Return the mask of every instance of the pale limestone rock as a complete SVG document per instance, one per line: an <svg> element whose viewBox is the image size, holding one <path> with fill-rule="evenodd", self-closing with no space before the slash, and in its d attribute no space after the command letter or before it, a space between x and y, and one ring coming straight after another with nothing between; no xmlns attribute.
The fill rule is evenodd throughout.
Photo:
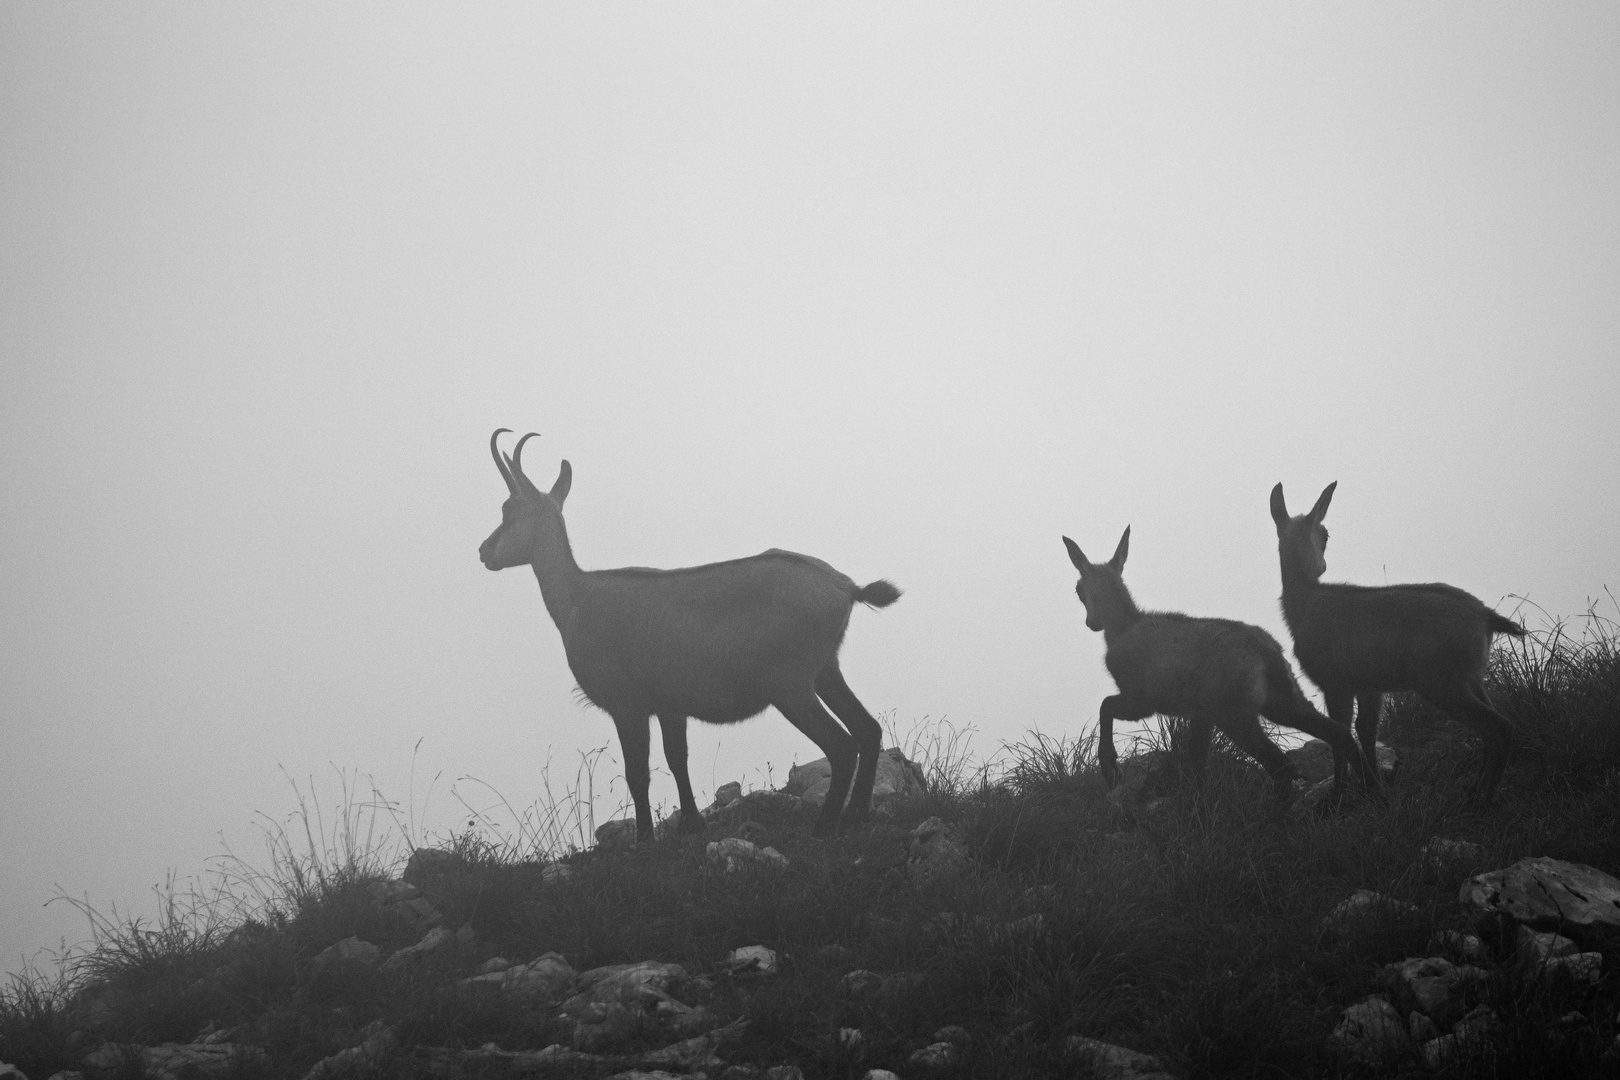
<svg viewBox="0 0 1620 1080"><path fill-rule="evenodd" d="M1478 964L1486 962L1489 958L1489 953L1483 941L1476 935L1447 930L1435 932L1429 943L1428 947L1431 952L1450 951L1470 963Z"/></svg>
<svg viewBox="0 0 1620 1080"><path fill-rule="evenodd" d="M452 852L440 849L416 848L413 852L402 875L402 880L418 886L439 881L454 871L459 861L458 857Z"/></svg>
<svg viewBox="0 0 1620 1080"><path fill-rule="evenodd" d="M1407 1028L1398 1011L1384 997L1372 996L1362 1002L1345 1009L1340 1024L1335 1027L1332 1037L1351 1057L1365 1064L1382 1065L1393 1061L1406 1052L1410 1044Z"/></svg>
<svg viewBox="0 0 1620 1080"><path fill-rule="evenodd" d="M1285 755L1294 763L1302 779L1313 785L1334 778L1334 759L1331 745L1322 740L1312 738L1298 747L1285 751ZM1380 741L1376 746L1376 755L1380 782L1393 783L1399 768L1399 758L1395 751Z"/></svg>
<svg viewBox="0 0 1620 1080"><path fill-rule="evenodd" d="M1464 883L1459 892L1459 903L1482 916L1506 915L1535 929L1556 931L1589 946L1600 942L1620 947L1620 880L1593 867L1544 857L1524 859L1508 868L1477 875Z"/></svg>
<svg viewBox="0 0 1620 1080"><path fill-rule="evenodd" d="M156 1046L136 1046L108 1043L82 1058L82 1064L92 1073L116 1074L133 1058L138 1058L143 1076L150 1080L211 1080L233 1075L239 1058L261 1066L265 1059L263 1051L256 1046L226 1043L206 1044L186 1043L168 1043Z"/></svg>
<svg viewBox="0 0 1620 1080"><path fill-rule="evenodd" d="M1493 1009L1486 1005L1478 1005L1460 1020L1452 1025L1452 1033L1473 1037L1485 1037L1500 1026L1499 1018Z"/></svg>
<svg viewBox="0 0 1620 1080"><path fill-rule="evenodd" d="M1156 1057L1124 1047L1081 1036L1071 1036L1064 1041L1065 1056L1089 1063L1097 1080L1176 1080Z"/></svg>
<svg viewBox="0 0 1620 1080"><path fill-rule="evenodd" d="M397 970L448 945L456 937L447 928L440 926L432 929L416 944L395 951L382 964L383 970Z"/></svg>
<svg viewBox="0 0 1620 1080"><path fill-rule="evenodd" d="M634 845L637 839L637 826L634 818L624 818L609 821L598 827L594 835L599 847L608 848Z"/></svg>
<svg viewBox="0 0 1620 1080"><path fill-rule="evenodd" d="M382 905L414 899L420 895L420 891L415 885L401 879L370 881L366 886L366 891L378 904Z"/></svg>
<svg viewBox="0 0 1620 1080"><path fill-rule="evenodd" d="M1568 956L1578 951L1575 942L1568 938L1550 931L1538 932L1522 924L1516 926L1512 947L1515 960L1524 968L1532 972L1541 970L1553 958Z"/></svg>
<svg viewBox="0 0 1620 1080"><path fill-rule="evenodd" d="M926 789L926 779L921 767L907 759L897 747L889 747L879 754L872 793L874 806L899 796L922 794ZM824 802L831 783L831 766L824 758L790 770L788 783L782 790L787 793L800 795L806 805L818 809Z"/></svg>
<svg viewBox="0 0 1620 1080"><path fill-rule="evenodd" d="M420 896L415 898L390 904L383 910L407 921L418 933L425 933L442 922L443 916L432 903L425 898Z"/></svg>
<svg viewBox="0 0 1620 1080"><path fill-rule="evenodd" d="M1417 918L1422 914L1415 906L1371 890L1359 889L1333 909L1323 920L1324 929L1345 934L1359 926L1402 921Z"/></svg>
<svg viewBox="0 0 1620 1080"><path fill-rule="evenodd" d="M715 810L722 809L742 798L742 786L740 782L734 781L722 785L716 790L714 799L710 809Z"/></svg>
<svg viewBox="0 0 1620 1080"><path fill-rule="evenodd" d="M778 966L778 960L775 951L762 945L753 945L737 948L729 955L724 963L732 975L751 974L763 975L776 973Z"/></svg>
<svg viewBox="0 0 1620 1080"><path fill-rule="evenodd" d="M955 1068L961 1059L961 1054L956 1045L948 1041L938 1041L913 1051L907 1058L908 1065L926 1072L942 1072Z"/></svg>
<svg viewBox="0 0 1620 1080"><path fill-rule="evenodd" d="M543 883L553 884L570 880L574 875L574 870L571 865L564 863L551 863L543 867L541 871L541 879Z"/></svg>
<svg viewBox="0 0 1620 1080"><path fill-rule="evenodd" d="M945 824L939 817L930 817L912 830L909 840L907 871L913 882L923 884L954 879L971 867L971 858L958 830Z"/></svg>
<svg viewBox="0 0 1620 1080"><path fill-rule="evenodd" d="M1420 1012L1414 1011L1409 1014L1408 1021L1408 1032L1410 1037L1415 1044L1421 1044L1440 1036L1441 1032L1431 1018Z"/></svg>
<svg viewBox="0 0 1620 1080"><path fill-rule="evenodd" d="M481 966L490 970L460 981L458 985L474 992L489 992L510 993L526 1001L553 1003L565 997L574 984L576 973L560 954L551 951L526 964L498 967L493 965L502 958L495 958Z"/></svg>
<svg viewBox="0 0 1620 1080"><path fill-rule="evenodd" d="M354 935L336 943L315 956L310 967L311 977L319 980L326 972L346 967L359 968L374 968L381 960L381 949L375 944L361 940Z"/></svg>
<svg viewBox="0 0 1620 1080"><path fill-rule="evenodd" d="M381 1021L374 1021L362 1030L363 1041L359 1045L346 1049L319 1061L305 1075L304 1080L326 1080L365 1071L374 1068L377 1061L396 1045L396 1037L392 1029L383 1025Z"/></svg>
<svg viewBox="0 0 1620 1080"><path fill-rule="evenodd" d="M639 992L645 988L659 996L668 994L687 979L685 968L677 964L647 960L636 963L603 966L583 972L577 977L578 991L563 1008L571 1013L575 1005L592 1002L605 1004L611 1002L631 1004L647 1000L647 995Z"/></svg>
<svg viewBox="0 0 1620 1080"><path fill-rule="evenodd" d="M26 1074L19 1068L14 1065L0 1061L0 1080L28 1080Z"/></svg>
<svg viewBox="0 0 1620 1080"><path fill-rule="evenodd" d="M1547 961L1543 969L1544 976L1550 979L1565 973L1572 981L1595 986L1601 977L1602 953L1593 951L1557 957Z"/></svg>
<svg viewBox="0 0 1620 1080"><path fill-rule="evenodd" d="M752 868L785 869L790 861L773 847L760 847L746 840L731 837L709 843L705 850L708 861L723 868L729 873Z"/></svg>
<svg viewBox="0 0 1620 1080"><path fill-rule="evenodd" d="M1442 957L1410 958L1384 967L1383 974L1384 981L1404 1007L1426 1014L1438 1025L1443 1027L1464 1016L1468 1009L1465 997L1470 989L1485 979L1488 973L1482 969L1468 965L1456 965Z"/></svg>
<svg viewBox="0 0 1620 1080"><path fill-rule="evenodd" d="M900 1080L899 1076L891 1071L878 1068L874 1068L869 1070L863 1075L863 1080Z"/></svg>
<svg viewBox="0 0 1620 1080"><path fill-rule="evenodd" d="M937 1042L948 1042L960 1046L968 1045L971 1040L970 1034L964 1027L957 1025L948 1025L937 1030L933 1035L933 1040Z"/></svg>

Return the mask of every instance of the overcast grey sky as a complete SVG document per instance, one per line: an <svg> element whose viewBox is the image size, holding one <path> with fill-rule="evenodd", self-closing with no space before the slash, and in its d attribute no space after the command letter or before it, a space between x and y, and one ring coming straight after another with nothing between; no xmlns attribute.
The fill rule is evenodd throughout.
<svg viewBox="0 0 1620 1080"><path fill-rule="evenodd" d="M540 430L525 458L545 484L565 456L576 469L567 518L582 566L681 566L783 547L819 556L861 582L886 575L907 591L894 608L854 613L843 664L856 693L903 729L928 716L975 727L981 753L1027 732L1079 733L1108 689L1100 636L1085 631L1060 533L1100 558L1134 525L1127 579L1142 604L1256 621L1286 641L1267 493L1280 479L1297 505L1338 479L1329 577L1365 583L1448 580L1511 612L1515 593L1567 615L1620 581L1620 435L1620 8L1602 4L1436 5L1347 5L173 5L8 4L0 8L0 364L0 971L86 927L55 890L142 912L167 869L196 874L221 845L253 849L253 815L293 809L285 777L358 768L395 799L442 771L429 819L455 824L447 784L468 774L526 804L548 755L569 774L577 750L614 741L609 719L577 703L559 639L527 570L489 574L475 556L505 493L485 448L494 426ZM738 727L693 729L692 770L700 801L730 778L757 784L817 751L773 712Z"/></svg>

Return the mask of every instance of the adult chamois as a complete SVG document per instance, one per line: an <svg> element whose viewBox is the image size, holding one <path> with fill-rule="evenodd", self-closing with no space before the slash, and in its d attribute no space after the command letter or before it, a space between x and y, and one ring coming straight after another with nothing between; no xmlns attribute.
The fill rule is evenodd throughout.
<svg viewBox="0 0 1620 1080"><path fill-rule="evenodd" d="M506 458L496 445L504 427L490 437L490 451L510 493L502 507L502 523L480 546L480 558L490 571L525 564L533 567L547 610L560 631L569 665L585 698L611 715L619 736L640 839L649 839L654 831L649 802L649 717L658 716L666 759L679 791L682 830L696 832L704 827L687 774L687 718L722 724L742 721L773 705L822 750L832 767L831 783L814 832L821 837L868 816L882 729L847 686L836 659L855 601L880 609L898 600L901 591L885 579L861 586L819 559L775 549L751 557L675 570L640 568L583 571L574 560L561 510L571 486L571 466L565 459L551 491L542 493L523 473L521 455L526 433Z"/></svg>
<svg viewBox="0 0 1620 1080"><path fill-rule="evenodd" d="M1281 605L1301 668L1322 690L1330 717L1348 726L1355 703L1355 728L1366 763L1375 763L1377 732L1384 692L1411 690L1479 733L1483 742L1483 764L1469 797L1478 804L1488 803L1504 770L1512 738L1512 724L1493 705L1483 685L1493 633L1523 636L1525 629L1491 610L1473 595L1450 585L1435 583L1370 587L1322 581L1328 532L1322 523L1337 483L1328 484L1309 513L1295 517L1288 514L1281 482L1271 490L1270 509L1278 535L1282 586Z"/></svg>
<svg viewBox="0 0 1620 1080"><path fill-rule="evenodd" d="M1103 699L1099 710L1097 748L1099 766L1110 788L1118 782L1119 772L1112 737L1113 720L1140 720L1155 714L1181 716L1188 722L1188 753L1195 772L1202 772L1214 726L1262 765L1274 781L1280 805L1292 800L1298 769L1263 731L1258 717L1320 737L1333 747L1337 774L1342 762L1350 761L1369 783L1373 774L1364 769L1350 730L1318 712L1304 696L1278 642L1262 628L1232 620L1192 617L1176 612L1144 612L1138 608L1121 577L1131 533L1127 526L1110 561L1091 564L1071 538L1062 537L1072 563L1081 575L1075 590L1085 608L1087 628L1103 632L1106 646L1105 664L1120 691Z"/></svg>

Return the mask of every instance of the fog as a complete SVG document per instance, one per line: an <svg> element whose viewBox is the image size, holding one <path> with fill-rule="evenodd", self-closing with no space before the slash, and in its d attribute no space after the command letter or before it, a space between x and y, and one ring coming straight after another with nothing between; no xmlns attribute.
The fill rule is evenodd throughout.
<svg viewBox="0 0 1620 1080"><path fill-rule="evenodd" d="M165 874L204 875L225 847L252 856L261 825L297 809L289 778L315 779L330 804L338 770L369 777L430 837L465 825L467 807L535 800L542 766L571 779L581 751L611 747L596 775L605 814L625 800L611 721L577 700L559 639L526 568L490 574L475 557L506 493L485 445L495 426L539 431L524 459L543 487L566 457L575 471L566 517L581 566L685 566L781 547L821 557L860 582L888 576L906 595L885 612L855 611L842 656L852 688L901 733L941 719L967 730L981 758L1030 731L1082 734L1111 686L1075 595L1062 533L1101 559L1132 525L1127 581L1143 606L1246 619L1287 640L1267 494L1280 479L1297 511L1336 479L1328 578L1363 583L1446 580L1529 622L1581 612L1619 581L1620 9L1599 5L688 6L9 5L0 8L0 364L0 971L87 936L87 923L58 893L150 918ZM773 711L735 727L692 726L691 765L700 803L728 779L759 786L819 752ZM674 805L673 782L656 772L653 802Z"/></svg>

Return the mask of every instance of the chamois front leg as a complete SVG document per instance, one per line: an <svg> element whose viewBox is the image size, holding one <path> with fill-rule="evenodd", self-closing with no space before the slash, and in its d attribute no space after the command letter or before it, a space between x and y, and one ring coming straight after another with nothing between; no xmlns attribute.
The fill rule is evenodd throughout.
<svg viewBox="0 0 1620 1080"><path fill-rule="evenodd" d="M1120 778L1112 732L1114 719L1134 721L1144 719L1152 714L1152 710L1143 708L1132 702L1124 693L1109 696L1102 701L1099 710L1097 740L1097 756L1099 768L1109 789L1116 786Z"/></svg>
<svg viewBox="0 0 1620 1080"><path fill-rule="evenodd" d="M1352 731L1355 698L1352 692L1323 690L1323 696L1328 718L1347 732ZM1335 762L1334 777L1336 787L1342 788L1348 776L1348 769L1358 760L1364 765L1367 758L1360 747L1356 747L1354 760L1344 757L1335 741L1328 739L1334 746L1334 758ZM1376 783L1376 767L1373 772ZM1351 742L1355 746L1353 736Z"/></svg>
<svg viewBox="0 0 1620 1080"><path fill-rule="evenodd" d="M1272 779L1278 807L1286 807L1294 797L1294 780L1298 778L1298 768L1265 733L1256 714L1244 712L1223 717L1219 722L1219 726L1232 742L1260 764Z"/></svg>
<svg viewBox="0 0 1620 1080"><path fill-rule="evenodd" d="M1296 685L1280 688L1261 710L1263 715L1273 723L1293 728L1330 744L1334 758L1335 792L1343 792L1350 771L1354 771L1368 791L1376 792L1378 788L1376 768L1369 769L1348 725L1317 711ZM1336 699L1330 695L1328 699L1330 704Z"/></svg>
<svg viewBox="0 0 1620 1080"><path fill-rule="evenodd" d="M681 807L680 831L684 833L697 833L703 831L704 823L693 794L688 772L687 717L680 714L659 713L658 717L661 729L666 762L676 782Z"/></svg>
<svg viewBox="0 0 1620 1080"><path fill-rule="evenodd" d="M1355 730L1369 775L1376 781L1378 775L1377 738L1384 696L1381 692L1372 691L1356 695Z"/></svg>
<svg viewBox="0 0 1620 1080"><path fill-rule="evenodd" d="M623 753L626 779L635 808L638 841L647 841L653 839L653 826L649 798L650 771L649 766L650 737L648 717L624 717L614 716L614 720Z"/></svg>

